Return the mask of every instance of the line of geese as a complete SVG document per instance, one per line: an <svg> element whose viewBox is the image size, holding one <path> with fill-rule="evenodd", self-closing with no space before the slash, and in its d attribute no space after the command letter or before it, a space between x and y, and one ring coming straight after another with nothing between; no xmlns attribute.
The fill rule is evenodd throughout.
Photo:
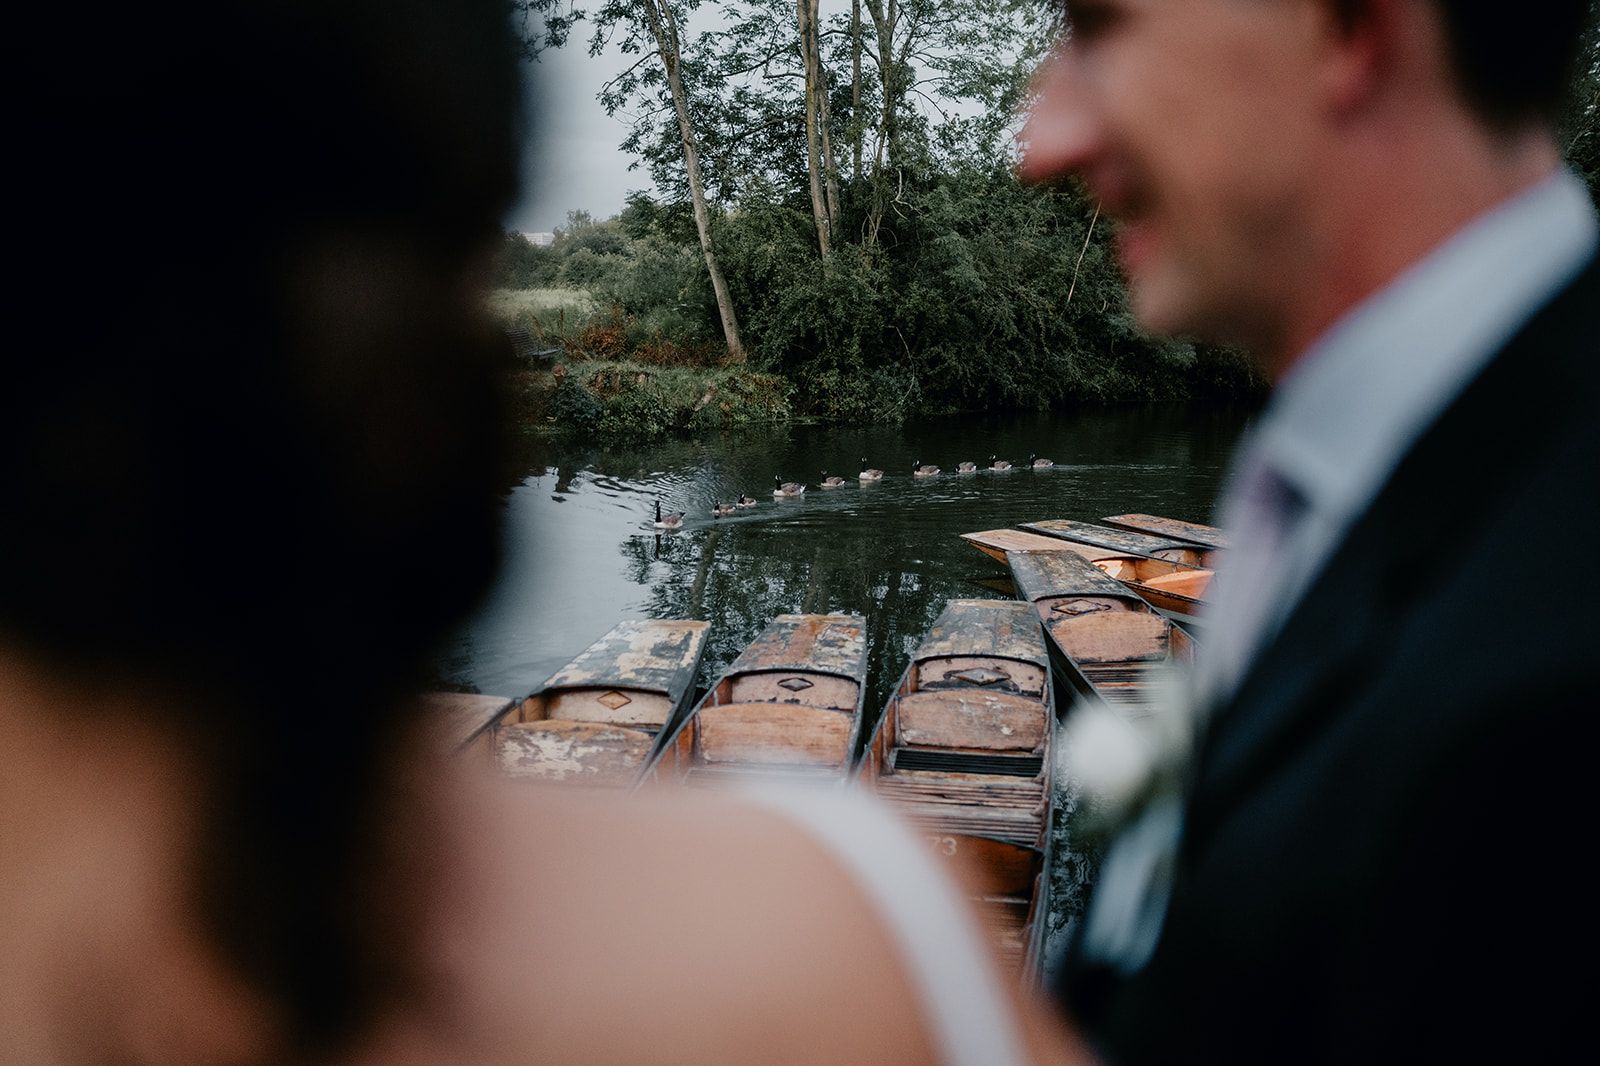
<svg viewBox="0 0 1600 1066"><path fill-rule="evenodd" d="M968 460L957 464L956 474L975 473L982 469L998 472L1007 472L1016 468L1011 462L991 455L988 467L981 468ZM682 528L686 512L663 513L659 499L655 505L654 527L663 530ZM713 502L712 513L714 518L731 516L739 509L754 507L758 501L747 495L741 495L735 503ZM782 481L780 476L774 475L773 498L792 498L802 496L807 490L807 483ZM925 479L939 476L943 471L936 465L921 463L920 459L913 462L912 477ZM881 482L886 472L882 469L866 467L866 459L862 458L863 469L858 474L859 483ZM828 474L823 470L819 488L834 489L847 484L843 477ZM1048 469L1055 465L1053 460L1030 455L1024 467L1035 469Z"/></svg>

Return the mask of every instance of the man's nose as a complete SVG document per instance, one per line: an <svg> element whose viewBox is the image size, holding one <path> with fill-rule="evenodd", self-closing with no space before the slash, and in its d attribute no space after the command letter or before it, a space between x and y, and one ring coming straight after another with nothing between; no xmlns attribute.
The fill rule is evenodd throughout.
<svg viewBox="0 0 1600 1066"><path fill-rule="evenodd" d="M1019 176L1026 181L1041 181L1064 176L1080 170L1092 160L1100 142L1100 126L1091 109L1071 56L1064 48L1058 48L1035 75L1038 90L1035 104L1018 139L1025 145L1018 167Z"/></svg>

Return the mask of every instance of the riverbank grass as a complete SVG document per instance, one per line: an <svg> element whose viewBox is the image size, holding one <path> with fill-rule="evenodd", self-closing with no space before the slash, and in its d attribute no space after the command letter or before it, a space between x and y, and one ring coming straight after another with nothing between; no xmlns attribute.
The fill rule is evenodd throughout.
<svg viewBox="0 0 1600 1066"><path fill-rule="evenodd" d="M663 339L614 307L602 311L589 292L573 288L497 289L488 295L488 309L509 329L524 329L565 350L564 360L549 371L528 368L518 373L515 388L522 424L549 431L644 439L668 434L785 421L791 416L792 384L781 375L757 372L743 365L724 365L709 345L686 345Z"/></svg>
<svg viewBox="0 0 1600 1066"><path fill-rule="evenodd" d="M569 288L532 288L528 289L495 289L486 296L489 310L498 318L510 323L520 315L563 310L570 312L588 313L594 311L594 299L588 291Z"/></svg>
<svg viewBox="0 0 1600 1066"><path fill-rule="evenodd" d="M561 428L606 436L653 437L680 431L693 431L784 421L790 417L789 384L780 377L739 367L667 367L631 361L581 361L561 366L553 376L557 381L547 417Z"/></svg>

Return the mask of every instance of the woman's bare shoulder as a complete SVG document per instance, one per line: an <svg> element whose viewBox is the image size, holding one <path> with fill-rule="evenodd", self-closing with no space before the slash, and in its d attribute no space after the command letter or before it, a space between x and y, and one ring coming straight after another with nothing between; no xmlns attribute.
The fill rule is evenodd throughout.
<svg viewBox="0 0 1600 1066"><path fill-rule="evenodd" d="M458 992L452 1040L470 1040L479 1062L536 1057L566 1063L931 1063L937 1061L919 997L881 916L836 856L781 814L727 795L660 790L623 797L580 790L481 785L455 819L456 862L440 905L440 955Z"/></svg>
<svg viewBox="0 0 1600 1066"><path fill-rule="evenodd" d="M626 798L570 790L513 788L493 794L494 815L475 823L459 897L460 976L481 998L483 1017L503 1039L560 1062L835 1062L916 1063L932 1061L911 990L869 905L823 848L780 817L728 797L663 791Z"/></svg>

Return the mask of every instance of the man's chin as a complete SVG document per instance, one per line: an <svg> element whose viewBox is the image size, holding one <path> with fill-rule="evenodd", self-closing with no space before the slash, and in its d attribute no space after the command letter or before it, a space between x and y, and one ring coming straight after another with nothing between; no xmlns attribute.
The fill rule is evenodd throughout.
<svg viewBox="0 0 1600 1066"><path fill-rule="evenodd" d="M1237 330L1239 323L1225 312L1203 300L1194 287L1172 273L1151 273L1128 279L1133 316L1142 330L1151 336L1180 340L1230 344L1238 343Z"/></svg>
<svg viewBox="0 0 1600 1066"><path fill-rule="evenodd" d="M1192 336L1193 316L1184 299L1180 288L1167 279L1152 275L1130 278L1129 283L1132 311L1141 329L1154 336L1175 337Z"/></svg>

